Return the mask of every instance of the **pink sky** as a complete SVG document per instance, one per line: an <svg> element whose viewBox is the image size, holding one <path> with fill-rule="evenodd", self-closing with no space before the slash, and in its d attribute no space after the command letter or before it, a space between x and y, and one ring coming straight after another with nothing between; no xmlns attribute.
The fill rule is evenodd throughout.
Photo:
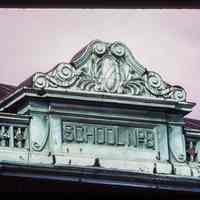
<svg viewBox="0 0 200 200"><path fill-rule="evenodd" d="M126 44L139 62L150 70L158 72L166 82L184 87L188 95L187 100L198 103L187 117L200 118L199 66L200 38L200 10L167 10L163 9L159 10L144 10L140 9L134 10L102 9L10 9L0 9L0 27L1 31L0 44L0 82L8 84L17 85L34 73L39 71L44 72L48 71L60 62L69 62L72 57L81 48L94 39L100 39L109 42L120 41Z"/></svg>

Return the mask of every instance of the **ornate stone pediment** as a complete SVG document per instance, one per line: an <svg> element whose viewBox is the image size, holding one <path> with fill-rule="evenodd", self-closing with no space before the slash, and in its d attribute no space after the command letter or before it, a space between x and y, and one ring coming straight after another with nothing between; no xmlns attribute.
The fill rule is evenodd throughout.
<svg viewBox="0 0 200 200"><path fill-rule="evenodd" d="M173 86L163 81L160 75L152 71L149 71L136 60L127 46L120 42L109 43L98 40L93 40L73 57L70 63L60 63L51 71L47 73L36 73L33 79L33 87L43 89L57 89L67 91L82 91L118 94L122 94L138 96L153 97L168 99L172 99L178 101L186 101L186 92L181 86Z"/></svg>

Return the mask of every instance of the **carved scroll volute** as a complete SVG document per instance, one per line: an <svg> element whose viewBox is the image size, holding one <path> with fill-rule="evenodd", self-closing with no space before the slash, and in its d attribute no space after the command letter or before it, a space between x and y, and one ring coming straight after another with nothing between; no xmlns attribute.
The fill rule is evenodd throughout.
<svg viewBox="0 0 200 200"><path fill-rule="evenodd" d="M178 101L186 101L186 94L187 96L186 92L182 87L178 86L173 86L173 99L177 100Z"/></svg>
<svg viewBox="0 0 200 200"><path fill-rule="evenodd" d="M184 89L182 87L178 86L172 86L164 82L159 74L156 73L151 71L146 71L145 75L144 73L145 86L148 91L149 91L152 96L160 97L168 99L173 99L179 101L185 101L186 99L186 93Z"/></svg>
<svg viewBox="0 0 200 200"><path fill-rule="evenodd" d="M43 89L47 88L48 84L47 82L46 75L42 73L37 73L34 75L33 82L33 87L36 88Z"/></svg>
<svg viewBox="0 0 200 200"><path fill-rule="evenodd" d="M65 63L62 63L58 64L55 70L47 74L41 73L36 73L33 79L33 87L42 89L49 88L55 88L60 87L65 88L73 85L75 82L77 78L76 70L75 69L72 65Z"/></svg>
<svg viewBox="0 0 200 200"><path fill-rule="evenodd" d="M48 116L44 115L41 115L33 114L33 117L31 121L31 129L30 127L31 133L31 145L33 150L36 151L42 151L44 149L48 139L49 135L49 120Z"/></svg>
<svg viewBox="0 0 200 200"><path fill-rule="evenodd" d="M185 145L185 138L182 132L182 127L181 127L170 125L168 129L169 133L169 143L171 155L173 160L171 161L181 162L179 163L185 162L186 158Z"/></svg>

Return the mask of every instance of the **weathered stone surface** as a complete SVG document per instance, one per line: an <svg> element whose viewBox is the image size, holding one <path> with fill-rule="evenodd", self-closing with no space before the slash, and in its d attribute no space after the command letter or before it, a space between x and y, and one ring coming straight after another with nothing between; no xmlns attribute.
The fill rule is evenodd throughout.
<svg viewBox="0 0 200 200"><path fill-rule="evenodd" d="M99 161L101 165L102 166L106 168L117 169L131 171L142 173L148 173L153 174L154 168L154 163L151 161L145 160L129 161L123 160L125 161L116 160L112 160L100 159L100 161Z"/></svg>
<svg viewBox="0 0 200 200"><path fill-rule="evenodd" d="M68 156L56 154L56 161L55 165L58 166L69 166L73 165L78 166L82 166L86 167L89 166L93 166L95 162L95 158L94 157L84 156L79 156L81 155L77 156L77 155L72 156Z"/></svg>
<svg viewBox="0 0 200 200"><path fill-rule="evenodd" d="M25 149L14 149L4 148L0 148L0 162L4 162L21 163L28 164L28 162L29 152Z"/></svg>
<svg viewBox="0 0 200 200"><path fill-rule="evenodd" d="M157 162L155 163L156 167L156 173L161 174L172 174L172 164L171 163L163 162Z"/></svg>
<svg viewBox="0 0 200 200"><path fill-rule="evenodd" d="M53 160L51 154L50 156L49 152L41 152L43 153L39 152L32 152L30 153L29 164L43 164L48 165L53 164Z"/></svg>
<svg viewBox="0 0 200 200"><path fill-rule="evenodd" d="M189 165L182 163L173 163L174 171L175 175L184 176L191 176L192 174L191 175L191 170L189 166Z"/></svg>

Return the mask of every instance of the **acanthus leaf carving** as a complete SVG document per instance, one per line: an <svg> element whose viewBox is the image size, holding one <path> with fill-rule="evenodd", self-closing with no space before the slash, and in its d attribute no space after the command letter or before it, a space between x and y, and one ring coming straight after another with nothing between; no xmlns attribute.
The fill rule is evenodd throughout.
<svg viewBox="0 0 200 200"><path fill-rule="evenodd" d="M52 89L57 88L67 90L81 90L93 92L104 92L113 94L117 93L120 94L135 95L149 97L157 97L165 99L173 99L177 101L186 101L186 92L181 86L173 86L163 81L160 75L154 72L148 70L139 63L137 61L133 56L129 49L123 44L119 42L109 43L103 42L99 40L95 40L91 42L73 57L70 63L61 63L56 66L54 70L46 74L37 72L33 79L33 86L36 88L47 89Z"/></svg>

